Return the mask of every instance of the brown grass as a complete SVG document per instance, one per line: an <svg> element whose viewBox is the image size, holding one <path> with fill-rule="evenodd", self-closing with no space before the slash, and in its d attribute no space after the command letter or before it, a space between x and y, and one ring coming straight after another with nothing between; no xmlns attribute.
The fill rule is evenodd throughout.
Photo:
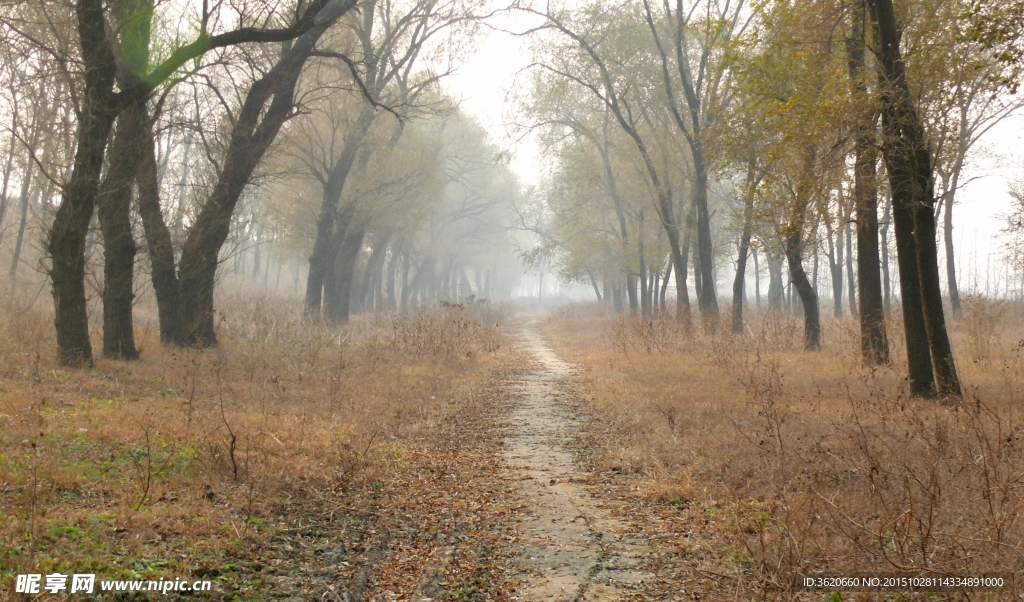
<svg viewBox="0 0 1024 602"><path fill-rule="evenodd" d="M51 311L37 299L7 296L0 323L0 599L13 593L13 576L19 573L94 572L102 579L216 576L221 594L260 599L273 584L244 576L236 565L261 555L265 564L287 534L344 515L331 534L354 554L365 552L363 540L375 532L365 519L381 505L378 494L390 475L406 471L407 458L422 455L422 442L501 367L503 307L449 305L404 316L366 316L341 329L299 318L299 300L218 297L221 347L209 351L163 348L140 310L142 361L127 363L98 360L94 370L69 371L55 368ZM328 576L344 567L323 566Z"/></svg>
<svg viewBox="0 0 1024 602"><path fill-rule="evenodd" d="M561 354L583 367L578 380L594 411L589 437L599 451L592 460L597 474L630 474L619 489L647 514L655 511L666 543L655 555L666 572L675 561L679 580L698 590L733 599L759 595L793 597L796 575L824 571L900 572L922 570L945 576L1003 572L1024 583L1024 324L1024 307L973 298L952 333L966 392L963 401L943 403L909 398L904 378L905 356L900 325L893 319L888 326L895 353L893 366L867 370L859 361L858 325L851 319L826 321L824 349L819 353L802 352L802 327L796 318L772 312L752 317L745 335L683 331L671 322L614 316L594 305L577 305L555 312L545 326Z"/></svg>

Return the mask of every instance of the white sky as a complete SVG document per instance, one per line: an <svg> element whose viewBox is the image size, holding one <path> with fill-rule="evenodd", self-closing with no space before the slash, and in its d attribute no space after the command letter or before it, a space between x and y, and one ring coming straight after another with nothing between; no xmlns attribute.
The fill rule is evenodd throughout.
<svg viewBox="0 0 1024 602"><path fill-rule="evenodd" d="M1005 121L986 134L969 155L962 181L954 211L954 244L958 255L958 275L961 292L970 292L976 284L984 292L987 272L991 272L990 287L994 290L1004 271L999 259L1000 252L996 235L1001 226L999 215L1009 208L1008 181L1024 176L1024 117L1018 116ZM493 142L510 150L513 154L512 167L524 185L536 184L547 164L540 148L532 138L518 139L512 134L510 93L527 84L526 75L520 72L530 64L529 40L494 30L484 32L475 52L466 58L456 73L445 80L445 87L457 97L462 97L462 108L477 119L490 132ZM509 18L501 26L509 30L522 30L529 21L525 18ZM940 240L940 256L944 256Z"/></svg>

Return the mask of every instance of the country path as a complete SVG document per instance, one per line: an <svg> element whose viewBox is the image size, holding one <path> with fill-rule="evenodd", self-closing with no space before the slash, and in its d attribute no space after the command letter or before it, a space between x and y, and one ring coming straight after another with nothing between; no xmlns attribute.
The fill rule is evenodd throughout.
<svg viewBox="0 0 1024 602"><path fill-rule="evenodd" d="M572 391L569 379L574 367L560 360L533 326L528 324L518 334L518 343L533 366L508 383L513 402L505 437L504 459L525 505L514 528L516 532L512 599L527 601L599 601L624 599L628 591L650 576L639 569L640 561L648 550L644 540L630 531L627 523L613 516L606 504L592 496L585 487L587 473L575 463L570 447L580 426L571 398Z"/></svg>

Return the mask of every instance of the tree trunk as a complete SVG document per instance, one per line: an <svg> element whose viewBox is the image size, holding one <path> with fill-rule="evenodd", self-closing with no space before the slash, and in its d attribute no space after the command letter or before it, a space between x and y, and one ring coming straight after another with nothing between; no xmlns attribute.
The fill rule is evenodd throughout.
<svg viewBox="0 0 1024 602"><path fill-rule="evenodd" d="M332 264L338 253L338 248L331 243L340 244L341 238L335 235L336 223L346 223L351 217L351 203L341 211L349 215L338 215L339 204L346 183L364 139L377 114L374 108L368 106L363 108L356 123L355 129L347 139L338 159L330 169L323 191L321 207L317 222L317 232L312 253L309 259L310 271L307 280L306 293L304 309L307 314L319 311L322 301L326 275L332 268Z"/></svg>
<svg viewBox="0 0 1024 602"><path fill-rule="evenodd" d="M642 235L643 219L641 213L640 226L638 236L638 252L640 296L641 313L644 318L651 316L651 310L649 294L649 283Z"/></svg>
<svg viewBox="0 0 1024 602"><path fill-rule="evenodd" d="M399 312L404 313L407 311L407 305L411 290L411 284L408 278L412 263L411 258L407 252L403 259L403 263L401 281L401 286Z"/></svg>
<svg viewBox="0 0 1024 602"><path fill-rule="evenodd" d="M853 249L851 227L849 219L847 219L844 224L845 236L845 242L847 251L846 260L846 269L847 291L851 315L855 318L859 318L858 304L856 294L856 280L853 268L853 257L854 253Z"/></svg>
<svg viewBox="0 0 1024 602"><path fill-rule="evenodd" d="M588 271L589 280L595 292L598 302L602 302L602 297L600 288L592 272Z"/></svg>
<svg viewBox="0 0 1024 602"><path fill-rule="evenodd" d="M781 257L772 253L768 253L767 259L769 274L768 303L771 308L782 308L784 304L785 286L782 279L782 264Z"/></svg>
<svg viewBox="0 0 1024 602"><path fill-rule="evenodd" d="M951 186L945 195L944 206L945 210L944 217L944 230L943 234L946 259L946 273L952 312L955 316L959 315L961 308L955 263L955 251L953 243L953 207L955 191L958 185L959 171L953 174Z"/></svg>
<svg viewBox="0 0 1024 602"><path fill-rule="evenodd" d="M785 238L786 255L790 270L791 279L801 302L805 325L805 349L811 351L817 351L821 349L821 331L817 296L807 276L802 264L803 243L802 238L802 223L790 223L790 229Z"/></svg>
<svg viewBox="0 0 1024 602"><path fill-rule="evenodd" d="M147 248L151 265L151 277L157 303L161 342L183 344L179 314L179 287L171 232L164 219L161 209L158 170L151 126L147 116L141 154L141 163L137 172L138 206L145 234Z"/></svg>
<svg viewBox="0 0 1024 602"><path fill-rule="evenodd" d="M887 364L890 360L889 348L886 329L879 255L879 232L877 211L876 164L874 137L875 128L873 126L858 133L855 154L855 199L857 226L857 251L859 304L862 357L867 365Z"/></svg>
<svg viewBox="0 0 1024 602"><path fill-rule="evenodd" d="M880 228L881 266L883 281L884 302L883 300L884 312L887 314L891 313L891 283L889 265L889 249L888 236L889 226L891 222L891 197L887 196L882 220L882 224Z"/></svg>
<svg viewBox="0 0 1024 602"><path fill-rule="evenodd" d="M868 107L860 117L854 132L854 149L855 161L854 202L857 237L857 278L862 356L865 363L870 366L889 364L890 357L886 328L879 254L879 241L876 136L878 113L874 107ZM849 58L849 71L853 93L863 101L868 103L865 63L866 6L863 0L854 7L852 33L847 43Z"/></svg>
<svg viewBox="0 0 1024 602"><path fill-rule="evenodd" d="M391 255L388 262L385 289L386 303L385 308L389 311L397 311L397 301L395 287L395 279L398 265L401 255L399 246L395 245L391 250ZM403 287L407 273L407 268L403 278Z"/></svg>
<svg viewBox="0 0 1024 602"><path fill-rule="evenodd" d="M21 199L19 215L19 225L12 257L12 261L9 274L12 286L16 283L17 270L21 262L21 256L28 219L28 210L32 200L31 196L26 196ZM54 189L54 184L52 181L47 184L46 190L40 195L37 189L37 202L41 202L49 199Z"/></svg>
<svg viewBox="0 0 1024 602"><path fill-rule="evenodd" d="M97 193L98 215L104 243L103 336L103 356L110 359L131 360L139 356L135 346L132 315L134 295L133 288L134 266L137 248L132 231L131 216L132 187L141 161L145 111L133 106L118 117L111 145L109 167Z"/></svg>
<svg viewBox="0 0 1024 602"><path fill-rule="evenodd" d="M753 222L753 206L755 194L756 179L755 164L748 165L741 237L739 243L737 269L733 285L733 312L732 329L734 333L743 333L743 303L746 265L750 244Z"/></svg>
<svg viewBox="0 0 1024 602"><path fill-rule="evenodd" d="M825 220L828 249L829 268L832 288L834 307L834 317L838 319L843 317L842 303L843 301L843 241L842 236L837 230L832 227L830 218Z"/></svg>
<svg viewBox="0 0 1024 602"><path fill-rule="evenodd" d="M9 205L8 190L10 179L13 169L13 163L16 152L16 141L14 136L11 136L7 159L5 167L2 185L0 185L0 240L1 242L4 230L3 226ZM17 130L18 124L18 108L15 102L13 109L13 115L11 127L12 132Z"/></svg>
<svg viewBox="0 0 1024 602"><path fill-rule="evenodd" d="M883 101L882 105L883 127L886 137L883 150L889 174L901 275L908 354L912 348L924 347L931 360L931 367L923 361L925 352L916 351L911 366L911 387L915 395L961 396L960 386L945 325L938 271L937 251L935 242L934 187L933 166L922 120L912 100L899 45L902 34L897 24L892 0L871 0L872 14L879 42L879 75ZM930 379L923 376L927 367L929 373Z"/></svg>
<svg viewBox="0 0 1024 602"><path fill-rule="evenodd" d="M325 308L327 316L331 321L341 324L347 323L350 316L352 289L356 265L365 235L365 226L361 224L351 224L339 248L338 256L333 263L335 273L334 290L326 299Z"/></svg>
<svg viewBox="0 0 1024 602"><path fill-rule="evenodd" d="M262 249L263 227L257 224L254 224L255 236L255 241L253 253L253 265L252 278L257 278L260 273L262 265L262 257L261 253Z"/></svg>
<svg viewBox="0 0 1024 602"><path fill-rule="evenodd" d="M180 293L182 335L185 344L201 346L216 345L217 341L214 325L214 288L220 249L227 237L235 207L252 174L285 121L293 114L295 86L304 64L312 52L318 39L335 19L348 10L350 3L332 4L332 15L318 15L316 25L285 48L279 60L268 73L253 83L237 116L217 181L208 199L196 219L183 246L178 272Z"/></svg>
<svg viewBox="0 0 1024 602"><path fill-rule="evenodd" d="M695 246L693 250L693 258L695 266L694 279L695 293L699 300L703 295L703 274L699 268L700 264L700 256L699 247Z"/></svg>
<svg viewBox="0 0 1024 602"><path fill-rule="evenodd" d="M365 310L366 308L373 309L373 291L375 287L376 279L380 277L381 271L383 267L387 245L387 238L383 237L375 237L378 239L371 245L371 253L367 261L362 283L359 289L357 298L358 302L357 312Z"/></svg>
<svg viewBox="0 0 1024 602"><path fill-rule="evenodd" d="M78 120L77 146L71 178L64 189L63 197L50 230L47 248L52 262L50 273L54 302L59 364L68 366L93 365L93 358L89 333L84 280L85 276L85 241L94 209L107 141L116 113L111 109L116 65L106 30L107 25L102 0L77 0L76 7L79 40L82 51L85 85L82 95L82 105Z"/></svg>
<svg viewBox="0 0 1024 602"><path fill-rule="evenodd" d="M34 161L30 158L26 158L25 168L23 175L19 197L20 217L20 222L11 264L9 273L12 283L16 282L16 273L20 262L20 258L28 214L28 208L32 191L31 185L36 167Z"/></svg>
<svg viewBox="0 0 1024 602"><path fill-rule="evenodd" d="M752 249L752 254L754 265L754 272L755 294L756 306L759 312L761 307L760 276L758 254L756 248Z"/></svg>
<svg viewBox="0 0 1024 602"><path fill-rule="evenodd" d="M821 330L817 295L810 283L802 264L804 247L803 232L805 228L806 214L810 201L811 179L814 175L813 167L817 156L813 150L808 150L801 180L798 184L794 201L794 206L790 213L788 221L781 230L784 248L790 271L791 281L800 299L805 325L805 349L814 351L821 350Z"/></svg>
<svg viewBox="0 0 1024 602"><path fill-rule="evenodd" d="M663 275L661 287L659 294L659 305L660 311L665 312L667 308L666 299L667 290L668 286L668 282L672 274L674 267L674 263L672 255L670 254L664 275Z"/></svg>
<svg viewBox="0 0 1024 602"><path fill-rule="evenodd" d="M707 324L713 327L717 324L719 311L716 294L713 267L714 260L710 226L710 216L708 206L708 175L706 162L699 138L695 136L691 145L691 154L693 159L696 179L694 186L697 231L700 281L701 287L698 293L698 307Z"/></svg>

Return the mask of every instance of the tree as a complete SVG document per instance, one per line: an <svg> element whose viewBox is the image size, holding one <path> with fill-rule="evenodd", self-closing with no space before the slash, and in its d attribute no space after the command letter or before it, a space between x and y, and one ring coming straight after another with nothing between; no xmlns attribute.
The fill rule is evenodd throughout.
<svg viewBox="0 0 1024 602"><path fill-rule="evenodd" d="M95 207L109 134L115 118L130 106L139 103L187 62L199 58L214 49L250 42L281 42L294 39L310 31L319 31L318 36L332 20L352 7L353 0L313 0L290 27L271 29L247 27L213 35L207 29L211 16L207 11L202 14L199 34L194 42L178 47L163 62L137 75L133 83L115 92L118 63L114 48L120 44L130 46L129 39L140 32L134 27L115 29L108 25L107 9L101 0L75 0L75 15L81 58L83 89L76 140L74 166L49 233L47 248L52 261L51 273L60 364L69 365L92 364L84 289L86 232ZM151 14L151 5L140 2L130 14ZM276 81L263 84L264 102L272 95L269 85L282 83ZM262 104L250 107L253 120L257 119L262 108ZM302 67L292 61L282 61L292 68ZM293 48L290 54L293 59L299 55ZM197 245L205 250L213 245ZM198 269L197 274L208 270Z"/></svg>
<svg viewBox="0 0 1024 602"><path fill-rule="evenodd" d="M889 360L889 348L885 324L879 252L879 242L876 135L878 113L868 93L867 69L865 56L868 23L866 2L862 0L854 4L851 10L850 34L846 41L851 93L854 98L854 105L860 108L854 127L854 184L853 199L857 229L858 292L862 357L867 365L887 364Z"/></svg>
<svg viewBox="0 0 1024 602"><path fill-rule="evenodd" d="M896 237L911 388L914 395L960 396L961 391L944 318L938 271L934 206L935 202L932 154L926 139L924 124L911 95L900 45L902 33L897 23L892 0L871 0L871 15L877 42L878 70L884 138L882 147L892 192L893 214Z"/></svg>
<svg viewBox="0 0 1024 602"><path fill-rule="evenodd" d="M673 191L663 169L659 169L653 153L652 139L645 130L652 122L652 117L643 108L651 100L634 96L642 87L632 85L631 78L638 74L644 75L647 65L627 65L627 55L634 54L633 49L613 48L615 42L627 41L644 24L635 13L607 15L593 13L576 15L581 21L577 27L568 21L574 16L528 10L546 20L543 29L556 31L569 40L570 47L554 50L537 66L555 75L580 86L604 106L635 147L645 174L654 193L655 210L666 235L671 253L677 292L677 320L689 323L689 310L683 304L688 298L686 291L686 261L681 243ZM713 324L717 315L717 303L709 303L706 307ZM713 293L705 293L705 300L714 301ZM603 53L613 53L614 64Z"/></svg>

